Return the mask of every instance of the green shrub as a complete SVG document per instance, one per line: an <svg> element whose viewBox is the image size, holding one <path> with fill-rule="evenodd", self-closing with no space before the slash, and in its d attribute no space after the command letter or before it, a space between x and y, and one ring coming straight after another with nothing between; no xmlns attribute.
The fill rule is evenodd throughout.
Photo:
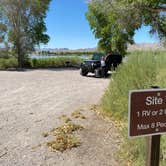
<svg viewBox="0 0 166 166"><path fill-rule="evenodd" d="M50 58L36 59L32 59L28 60L30 61L30 66L34 68L42 68L57 67L64 67L66 66L66 62L69 62L71 66L75 65L79 65L83 60L81 58L77 57L59 57L55 58Z"/></svg>
<svg viewBox="0 0 166 166"><path fill-rule="evenodd" d="M83 59L79 57L58 57L56 58L51 58L35 59L25 59L24 61L24 65L25 67L40 68L44 68L61 67L65 67L67 65L66 62L69 62L69 66L76 66L81 64L82 61L83 63ZM17 60L16 58L0 58L0 69L3 70L11 68L17 68L18 65Z"/></svg>
<svg viewBox="0 0 166 166"><path fill-rule="evenodd" d="M0 58L0 70L3 70L11 68L17 68L18 65L17 60L18 59L12 58L6 59L4 58Z"/></svg>
<svg viewBox="0 0 166 166"><path fill-rule="evenodd" d="M142 52L138 51L132 53L128 56L128 60L118 68L116 73L112 75L111 79L110 84L104 95L102 99L102 103L101 105L103 110L114 119L122 121L127 125L128 115L128 98L129 90L150 88L150 86L155 85L159 86L162 88L166 87L166 52L156 52L158 51L150 52L152 51ZM145 165L145 140L143 138L128 140L127 127L124 127L122 131L122 135L124 139L124 143L120 151L121 156L123 156L123 159L127 159L132 162L132 166L140 166ZM163 160L161 160L161 164L166 166L166 157L163 157L166 151L162 151L161 156ZM162 141L162 147L166 147L166 141Z"/></svg>

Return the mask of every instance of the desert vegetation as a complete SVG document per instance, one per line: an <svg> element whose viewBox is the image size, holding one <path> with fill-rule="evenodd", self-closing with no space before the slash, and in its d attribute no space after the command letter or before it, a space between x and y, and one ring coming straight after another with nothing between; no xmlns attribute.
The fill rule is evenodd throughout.
<svg viewBox="0 0 166 166"><path fill-rule="evenodd" d="M59 67L74 66L79 66L80 64L83 60L82 58L78 57L56 57L58 58L53 58L37 59L29 59L29 63L31 68L48 68Z"/></svg>
<svg viewBox="0 0 166 166"><path fill-rule="evenodd" d="M81 63L84 60L80 57L57 57L55 58L51 58L33 59L30 58L24 59L24 66L27 68L49 68L66 67L79 67ZM18 67L18 62L16 58L0 58L0 70L16 70Z"/></svg>
<svg viewBox="0 0 166 166"><path fill-rule="evenodd" d="M121 133L124 139L124 142L121 148L119 158L123 158L123 160L128 159L128 162L135 166L140 166L145 164L145 149L146 151L145 144L145 138L133 139L132 140L128 139L127 129L128 127L128 98L129 90L150 88L150 86L158 86L162 88L166 88L166 66L165 68L166 60L166 53L161 51L136 51L129 54L127 62L123 63L117 70L116 74L113 74L111 79L110 84L104 95L102 99L102 109L106 115L110 117L116 121L123 124L121 127ZM161 157L160 155L161 161L161 165L163 166L166 164L165 151L166 142L165 140L165 136L162 136Z"/></svg>

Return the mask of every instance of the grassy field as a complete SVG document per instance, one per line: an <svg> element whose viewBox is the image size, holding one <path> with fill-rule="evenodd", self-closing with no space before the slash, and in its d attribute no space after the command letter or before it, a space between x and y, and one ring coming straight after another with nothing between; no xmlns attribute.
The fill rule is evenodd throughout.
<svg viewBox="0 0 166 166"><path fill-rule="evenodd" d="M113 119L123 124L121 131L122 137L124 138L124 142L118 155L121 160L131 163L132 166L140 166L145 165L145 138L132 139L128 139L127 129L128 119L128 94L129 90L138 89L145 89L151 86L158 86L162 88L166 88L166 52L152 51L136 51L129 54L127 62L118 67L116 74L113 74L111 78L110 84L102 99L102 109L106 115L110 116ZM166 137L162 135L161 148L160 165L162 166L166 165Z"/></svg>

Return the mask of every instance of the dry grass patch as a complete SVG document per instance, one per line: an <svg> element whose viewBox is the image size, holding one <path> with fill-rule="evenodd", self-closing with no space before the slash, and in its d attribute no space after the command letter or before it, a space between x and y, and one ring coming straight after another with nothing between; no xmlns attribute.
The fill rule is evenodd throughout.
<svg viewBox="0 0 166 166"><path fill-rule="evenodd" d="M78 138L74 135L74 132L80 130L85 129L81 125L73 123L71 119L65 115L63 115L58 118L63 121L63 124L59 127L52 129L50 133L56 137L53 140L48 142L47 145L48 147L52 148L53 151L58 151L62 152L68 149L70 149L79 146L81 143ZM86 119L84 115L81 113L82 109L76 109L71 115L72 118L77 118ZM48 136L47 133L42 133L43 137L47 137Z"/></svg>
<svg viewBox="0 0 166 166"><path fill-rule="evenodd" d="M69 123L68 122L72 121L70 118L65 115L63 115L59 118L65 123Z"/></svg>
<svg viewBox="0 0 166 166"><path fill-rule="evenodd" d="M68 149L69 149L79 146L81 144L77 137L73 136L75 135L71 135L64 133L60 133L57 135L56 136L55 140L51 141L47 143L47 146L51 147L53 150L54 151L58 151L62 152Z"/></svg>
<svg viewBox="0 0 166 166"><path fill-rule="evenodd" d="M79 109L75 110L74 113L73 111L71 115L73 118L77 118L86 119L86 117L81 113L82 109Z"/></svg>
<svg viewBox="0 0 166 166"><path fill-rule="evenodd" d="M80 125L76 124L72 122L66 122L68 123L64 123L63 125L52 130L51 131L52 135L55 136L54 140L51 141L47 143L47 146L52 148L53 151L58 151L62 152L68 149L69 149L79 146L81 143L78 139L74 134L75 131L81 130L84 128Z"/></svg>
<svg viewBox="0 0 166 166"><path fill-rule="evenodd" d="M92 105L91 104L90 109L91 111L98 112L99 108L99 105L94 105L96 104Z"/></svg>
<svg viewBox="0 0 166 166"><path fill-rule="evenodd" d="M119 120L117 120L112 116L111 115L113 114L105 112L104 112L101 106L99 105L91 105L90 108L90 110L96 113L96 115L97 115L106 121L108 121L112 123L113 123L114 126L120 131L122 131L124 127L128 127L125 125L127 124Z"/></svg>
<svg viewBox="0 0 166 166"><path fill-rule="evenodd" d="M108 119L109 120L108 116L102 109L100 105L91 105L90 108L91 111L94 112L96 112L94 113L103 119L106 120Z"/></svg>
<svg viewBox="0 0 166 166"><path fill-rule="evenodd" d="M72 122L67 122L69 123L65 123L61 126L52 130L53 135L57 136L58 135L62 133L66 134L70 134L74 132L74 131L81 130L84 128L80 125L76 124Z"/></svg>

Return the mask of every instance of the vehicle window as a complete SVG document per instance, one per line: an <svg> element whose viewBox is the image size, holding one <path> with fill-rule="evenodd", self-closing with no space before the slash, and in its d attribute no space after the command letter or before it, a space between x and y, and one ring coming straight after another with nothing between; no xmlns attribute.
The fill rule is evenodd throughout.
<svg viewBox="0 0 166 166"><path fill-rule="evenodd" d="M101 60L101 57L105 54L95 54L92 56L92 60Z"/></svg>

